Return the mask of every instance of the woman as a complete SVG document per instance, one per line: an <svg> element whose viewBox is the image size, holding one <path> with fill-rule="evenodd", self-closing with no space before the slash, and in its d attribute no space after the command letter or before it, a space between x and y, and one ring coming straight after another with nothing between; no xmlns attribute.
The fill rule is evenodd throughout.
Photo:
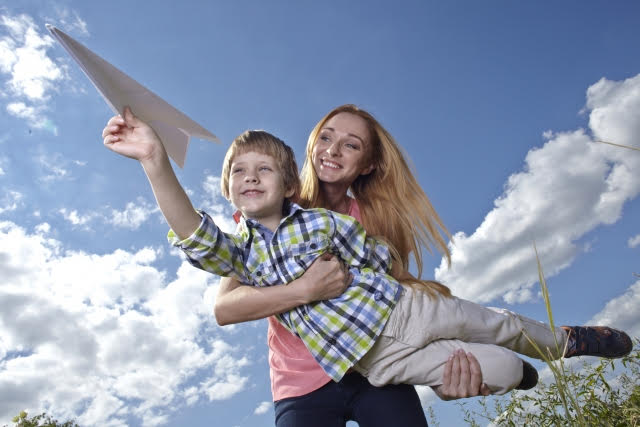
<svg viewBox="0 0 640 427"><path fill-rule="evenodd" d="M450 259L445 237L448 233L409 169L399 148L391 136L369 113L352 105L344 105L333 110L318 123L310 134L302 176L301 203L306 207L322 207L353 216L363 224L369 235L382 236L396 248L400 259L395 264L394 275L404 283L432 292L448 294L448 289L435 282L420 281L408 272L410 255L414 257L420 276L422 262L420 250L434 247ZM357 373L349 373L338 383L331 382L300 340L279 324L272 316L302 304L334 297L343 291L349 279L338 261L328 256L317 262L299 279L286 286L259 288L244 286L232 279L222 279L215 307L216 318L221 325L268 317L269 360L277 426L344 426L347 420L357 421L361 427L396 425L426 426L426 421L414 388L406 385L393 385L375 388ZM472 355L457 350L447 363L442 385L435 390L444 400L489 393L482 383L479 365Z"/></svg>

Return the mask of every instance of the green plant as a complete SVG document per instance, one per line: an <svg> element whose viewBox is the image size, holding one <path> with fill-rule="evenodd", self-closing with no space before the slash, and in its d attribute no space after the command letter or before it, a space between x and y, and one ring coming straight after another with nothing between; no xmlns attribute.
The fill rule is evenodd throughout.
<svg viewBox="0 0 640 427"><path fill-rule="evenodd" d="M513 392L507 397L493 399L493 407L489 406L490 398L481 398L481 411L470 411L461 403L465 421L471 425L479 425L478 419L490 421L495 426L519 426L524 425L549 426L640 426L640 349L637 344L631 354L619 360L600 359L598 363L591 365L586 363L578 370L568 369L563 375L561 386L555 381L540 384L530 392ZM562 393L571 393L577 406L569 405L565 408ZM612 376L617 367L625 371L616 376ZM561 392L560 387L566 388Z"/></svg>
<svg viewBox="0 0 640 427"><path fill-rule="evenodd" d="M640 347L637 340L632 353L618 360L601 359L595 364L583 363L581 369L573 369L565 365L564 360L554 360L548 348L545 352L530 340L549 368L554 380L548 383L540 382L533 391L525 392L513 391L509 397L493 398L493 408L490 408L489 399L483 397L480 401L481 411L469 411L464 403L459 403L465 420L469 425L479 426L478 419L486 420L497 426L519 426L524 425L547 426L640 426ZM551 327L555 328L546 281L536 249L536 255L539 277L543 298ZM624 371L614 376L616 367ZM559 342L555 351L559 352Z"/></svg>
<svg viewBox="0 0 640 427"><path fill-rule="evenodd" d="M12 421L14 423L14 427L79 427L78 424L73 421L60 422L45 413L40 414L29 418L27 412L21 411L18 415L13 418ZM7 427L7 425L3 426Z"/></svg>

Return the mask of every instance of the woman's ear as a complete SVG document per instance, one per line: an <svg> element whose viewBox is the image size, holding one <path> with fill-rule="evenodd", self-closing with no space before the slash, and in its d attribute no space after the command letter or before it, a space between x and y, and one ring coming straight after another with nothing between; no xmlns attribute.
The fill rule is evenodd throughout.
<svg viewBox="0 0 640 427"><path fill-rule="evenodd" d="M371 173L376 167L375 164L371 164L361 170L360 175L367 175Z"/></svg>

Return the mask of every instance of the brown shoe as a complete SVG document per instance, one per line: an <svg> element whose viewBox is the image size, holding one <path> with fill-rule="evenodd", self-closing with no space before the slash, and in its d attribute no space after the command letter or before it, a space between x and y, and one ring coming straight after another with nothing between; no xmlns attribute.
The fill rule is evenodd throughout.
<svg viewBox="0 0 640 427"><path fill-rule="evenodd" d="M617 358L622 357L630 353L632 349L632 342L629 336L625 332L612 328L601 326L561 326L568 334L568 343L566 352L564 356L566 358L585 355L609 358Z"/></svg>

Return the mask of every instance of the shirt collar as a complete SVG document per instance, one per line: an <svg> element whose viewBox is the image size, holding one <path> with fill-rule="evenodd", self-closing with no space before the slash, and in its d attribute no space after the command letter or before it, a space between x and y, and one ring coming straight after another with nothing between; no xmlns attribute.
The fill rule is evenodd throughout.
<svg viewBox="0 0 640 427"><path fill-rule="evenodd" d="M297 204L286 199L283 209L283 218L287 217L295 213L300 210L303 210L303 208ZM234 221L238 224L244 224L247 226L253 226L254 228L257 222L251 219L248 219L243 216L240 210L236 210L233 216Z"/></svg>

